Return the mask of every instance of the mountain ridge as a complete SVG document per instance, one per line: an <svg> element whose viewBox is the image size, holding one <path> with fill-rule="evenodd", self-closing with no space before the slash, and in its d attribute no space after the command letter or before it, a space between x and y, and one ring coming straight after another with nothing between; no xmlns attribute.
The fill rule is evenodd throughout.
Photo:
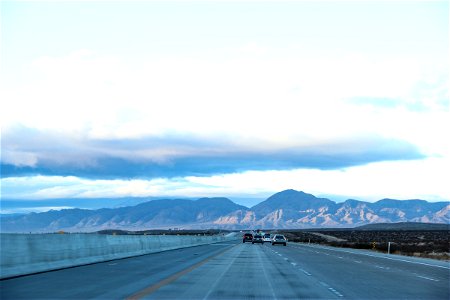
<svg viewBox="0 0 450 300"><path fill-rule="evenodd" d="M274 194L265 200L250 208L237 204L225 197L201 198L196 200L188 199L159 199L141 203L136 205L114 208L105 208L93 210L81 209L68 209L0 218L1 224L1 232L51 232L61 230L72 232L84 232L111 229L137 230L174 228L197 229L217 228L230 229L271 228L316 228L331 227L346 228L378 223L414 222L435 223L441 223L448 224L450 220L450 202L430 202L418 199L406 200L398 200L385 198L375 202L368 202L351 199L338 203L326 198L319 198L305 192L289 189Z"/></svg>

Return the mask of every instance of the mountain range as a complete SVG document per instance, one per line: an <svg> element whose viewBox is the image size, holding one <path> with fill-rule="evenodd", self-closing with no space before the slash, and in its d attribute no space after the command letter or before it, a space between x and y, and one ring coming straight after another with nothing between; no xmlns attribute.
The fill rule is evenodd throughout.
<svg viewBox="0 0 450 300"><path fill-rule="evenodd" d="M337 203L325 198L318 198L311 194L293 190L286 190L275 194L264 201L250 208L239 205L226 198L202 198L197 200L177 199L166 199L154 200L133 206L92 210L84 209L68 209L15 216L5 216L0 218L1 226L1 232L52 232L62 230L70 232L91 232L106 229L136 230L177 228L192 229L220 228L224 229L287 228L316 228L329 227L345 228L378 223L415 222L450 224L450 202L428 202L424 200L405 200L383 199L373 203L349 199L345 202Z"/></svg>

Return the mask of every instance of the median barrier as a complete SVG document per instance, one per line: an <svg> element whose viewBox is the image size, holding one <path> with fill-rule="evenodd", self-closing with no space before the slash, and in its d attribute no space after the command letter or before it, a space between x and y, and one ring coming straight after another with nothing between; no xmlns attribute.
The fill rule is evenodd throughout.
<svg viewBox="0 0 450 300"><path fill-rule="evenodd" d="M233 234L209 236L175 235L114 235L92 234L0 234L0 278L5 278L64 268L123 258L170 250L225 241L235 240L237 236Z"/></svg>

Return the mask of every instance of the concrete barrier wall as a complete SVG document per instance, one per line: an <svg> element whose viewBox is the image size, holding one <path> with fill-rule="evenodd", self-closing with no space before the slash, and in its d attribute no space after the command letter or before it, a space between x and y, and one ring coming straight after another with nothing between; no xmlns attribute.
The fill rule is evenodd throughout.
<svg viewBox="0 0 450 300"><path fill-rule="evenodd" d="M187 247L233 240L238 237L233 234L228 235L206 236L142 235L138 236L118 235L83 234L0 234L1 245L0 278L4 278L69 267L152 253Z"/></svg>

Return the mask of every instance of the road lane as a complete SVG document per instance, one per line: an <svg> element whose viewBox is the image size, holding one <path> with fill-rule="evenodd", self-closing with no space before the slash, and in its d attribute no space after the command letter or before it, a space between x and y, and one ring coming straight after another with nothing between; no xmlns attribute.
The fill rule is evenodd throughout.
<svg viewBox="0 0 450 300"><path fill-rule="evenodd" d="M321 247L291 244L287 247L281 246L242 244L213 259L207 264L143 297L145 299L298 299L303 298L326 299L334 298L357 299L449 299L449 269L447 263L402 258L398 260L381 257L362 251L354 250L354 254L343 249L333 248L325 249Z"/></svg>
<svg viewBox="0 0 450 300"><path fill-rule="evenodd" d="M337 294L329 289L329 286L323 286L320 281L307 275L293 267L286 259L272 252L270 248L265 245L257 244L241 244L214 258L207 263L178 279L143 297L142 299L300 299L304 298L327 299L340 298Z"/></svg>
<svg viewBox="0 0 450 300"><path fill-rule="evenodd" d="M307 272L337 289L347 298L382 299L448 299L450 292L450 263L422 259L406 258L381 255L359 250L349 250L329 247L301 245L291 243L288 247L276 249L278 252Z"/></svg>
<svg viewBox="0 0 450 300"><path fill-rule="evenodd" d="M439 262L395 256L384 257L372 252L290 243L287 247L244 243L224 243L181 249L68 269L38 274L0 281L1 299L200 299L336 299L448 299L450 294L449 288L450 266L448 262Z"/></svg>
<svg viewBox="0 0 450 300"><path fill-rule="evenodd" d="M235 245L235 242L222 243L192 247L168 251L89 265L48 272L9 279L0 280L0 299L123 299L143 289L190 267Z"/></svg>

